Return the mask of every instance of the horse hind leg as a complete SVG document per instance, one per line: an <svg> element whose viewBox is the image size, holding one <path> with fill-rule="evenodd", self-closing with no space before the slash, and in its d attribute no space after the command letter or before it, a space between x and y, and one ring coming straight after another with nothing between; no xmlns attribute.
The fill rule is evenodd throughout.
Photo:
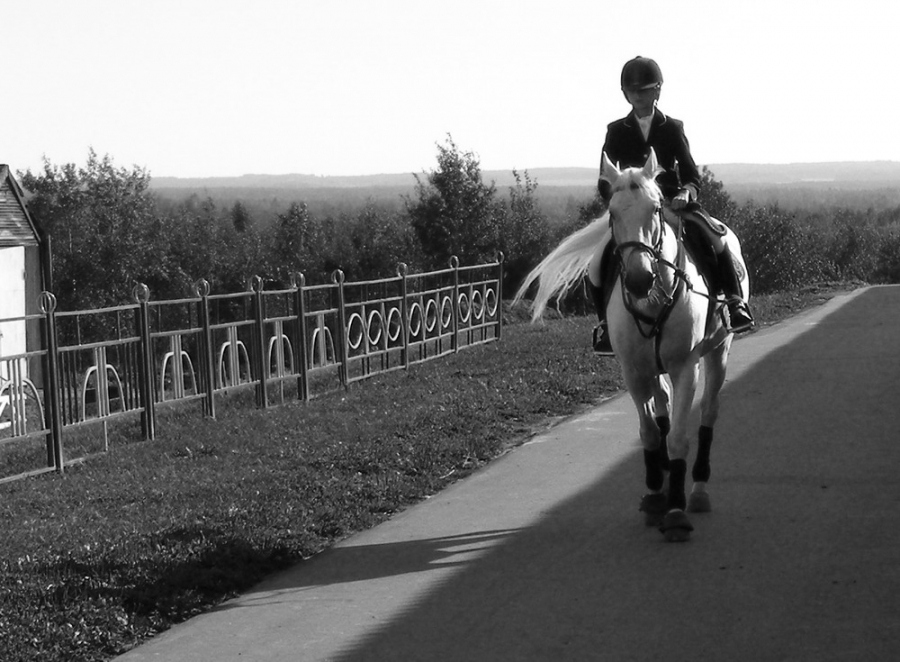
<svg viewBox="0 0 900 662"><path fill-rule="evenodd" d="M711 502L705 486L711 476L710 454L713 437L713 427L701 425L698 434L698 450L692 470L692 477L694 484L688 502L688 512L703 513L711 511Z"/></svg>
<svg viewBox="0 0 900 662"><path fill-rule="evenodd" d="M727 355L730 347L730 339L705 358L706 380L702 404L701 425L698 432L698 450L692 470L693 487L688 503L688 511L696 513L710 512L712 508L710 498L706 488L711 475L710 453L713 440L713 429L719 413L720 392L725 380Z"/></svg>

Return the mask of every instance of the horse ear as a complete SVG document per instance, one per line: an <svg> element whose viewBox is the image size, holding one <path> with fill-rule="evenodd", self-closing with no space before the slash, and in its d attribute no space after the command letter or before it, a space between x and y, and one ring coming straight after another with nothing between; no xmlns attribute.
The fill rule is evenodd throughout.
<svg viewBox="0 0 900 662"><path fill-rule="evenodd" d="M654 148L651 148L649 156L644 166L643 170L644 174L648 179L653 180L665 170L659 166L656 154Z"/></svg>
<svg viewBox="0 0 900 662"><path fill-rule="evenodd" d="M610 183L611 185L615 183L617 179L621 176L621 172L616 165L613 164L604 150L602 155L600 173L600 178Z"/></svg>

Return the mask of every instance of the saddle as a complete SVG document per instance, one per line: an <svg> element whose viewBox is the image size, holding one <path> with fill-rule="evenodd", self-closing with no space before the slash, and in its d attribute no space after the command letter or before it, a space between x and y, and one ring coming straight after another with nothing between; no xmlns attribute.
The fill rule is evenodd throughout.
<svg viewBox="0 0 900 662"><path fill-rule="evenodd" d="M697 202L691 202L675 213L680 216L695 223L703 223L713 233L719 236L725 236L727 231L726 226L716 219L710 216L708 212Z"/></svg>

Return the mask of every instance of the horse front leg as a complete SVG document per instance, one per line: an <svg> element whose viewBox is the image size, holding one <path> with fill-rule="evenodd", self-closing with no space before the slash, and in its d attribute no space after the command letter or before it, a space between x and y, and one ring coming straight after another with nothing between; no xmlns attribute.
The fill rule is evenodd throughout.
<svg viewBox="0 0 900 662"><path fill-rule="evenodd" d="M665 513L666 498L663 489L665 477L663 463L661 431L655 417L660 396L659 391L659 383L655 377L648 379L630 364L622 364L623 374L628 392L631 396L638 414L645 469L645 484L649 492L642 497L639 509L645 516L645 521L648 526L659 526Z"/></svg>
<svg viewBox="0 0 900 662"><path fill-rule="evenodd" d="M698 446L696 458L692 470L693 487L688 504L688 512L711 512L711 501L706 487L711 475L710 457L714 428L719 414L720 402L720 393L725 381L727 357L732 338L730 336L727 340L705 357L704 361L706 378L701 407L701 423L698 433Z"/></svg>
<svg viewBox="0 0 900 662"><path fill-rule="evenodd" d="M688 540L693 529L685 512L687 503L685 492L689 446L687 427L699 376L699 364L692 361L672 375L674 395L672 413L672 429L668 438L668 449L670 458L669 477L669 486L667 498L667 512L660 528L668 542L680 542Z"/></svg>

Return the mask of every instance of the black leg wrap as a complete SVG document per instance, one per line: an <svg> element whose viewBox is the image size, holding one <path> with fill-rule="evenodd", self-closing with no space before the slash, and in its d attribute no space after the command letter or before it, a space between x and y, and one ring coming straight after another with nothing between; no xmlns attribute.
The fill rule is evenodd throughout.
<svg viewBox="0 0 900 662"><path fill-rule="evenodd" d="M668 510L675 509L685 510L686 506L685 483L687 469L685 460L670 460L669 488L668 501Z"/></svg>
<svg viewBox="0 0 900 662"><path fill-rule="evenodd" d="M668 471L670 466L667 444L667 437L671 428L670 419L666 416L659 416L655 419L660 432L660 444L659 451L662 469Z"/></svg>
<svg viewBox="0 0 900 662"><path fill-rule="evenodd" d="M713 437L713 428L706 426L700 426L698 436L698 449L697 456L692 471L692 479L696 482L707 482L711 476L710 459L710 454Z"/></svg>
<svg viewBox="0 0 900 662"><path fill-rule="evenodd" d="M646 471L646 485L649 490L654 491L658 491L662 489L664 481L664 474L660 459L660 454L658 450L650 451L644 450L644 459Z"/></svg>

